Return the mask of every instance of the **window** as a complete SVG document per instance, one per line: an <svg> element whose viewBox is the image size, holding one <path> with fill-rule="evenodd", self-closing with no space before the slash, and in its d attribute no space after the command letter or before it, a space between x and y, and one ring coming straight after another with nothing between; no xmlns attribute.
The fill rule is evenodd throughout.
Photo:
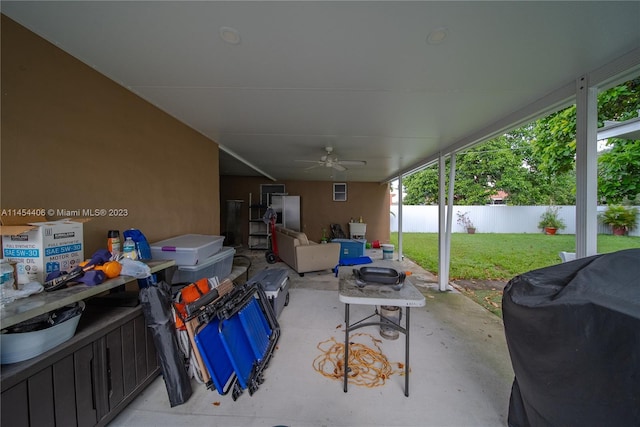
<svg viewBox="0 0 640 427"><path fill-rule="evenodd" d="M333 201L346 201L347 199L347 187L346 183L334 183L333 186Z"/></svg>
<svg viewBox="0 0 640 427"><path fill-rule="evenodd" d="M271 194L278 194L282 195L286 194L285 191L285 184L260 184L261 194L261 204L267 205L271 205Z"/></svg>

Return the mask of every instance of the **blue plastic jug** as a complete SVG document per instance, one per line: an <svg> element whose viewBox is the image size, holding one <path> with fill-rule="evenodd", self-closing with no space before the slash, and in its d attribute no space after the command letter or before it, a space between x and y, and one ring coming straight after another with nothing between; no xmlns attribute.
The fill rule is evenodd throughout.
<svg viewBox="0 0 640 427"><path fill-rule="evenodd" d="M138 229L131 228L123 232L124 238L130 237L136 243L136 247L138 254L138 260L151 260L152 258L150 246L146 238L142 232Z"/></svg>

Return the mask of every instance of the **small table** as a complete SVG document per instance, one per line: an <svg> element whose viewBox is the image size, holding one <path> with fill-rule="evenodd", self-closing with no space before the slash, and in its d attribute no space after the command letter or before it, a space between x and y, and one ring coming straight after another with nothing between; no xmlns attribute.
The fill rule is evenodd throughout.
<svg viewBox="0 0 640 427"><path fill-rule="evenodd" d="M425 307L425 297L411 282L408 276L405 280L403 287L396 291L389 285L368 285L360 288L356 283L352 268L345 268L340 272L339 285L339 300L345 304L345 322L346 328L345 332L344 379L344 392L347 392L348 380L349 337L351 332L357 329L368 326L382 326L389 327L405 334L405 396L409 397L409 351L410 307ZM351 304L397 306L406 308L405 323L404 327L391 321L365 322L370 318L379 314L376 307L374 313L352 324L349 317ZM391 267L399 271L405 270L397 261L377 261L367 266Z"/></svg>
<svg viewBox="0 0 640 427"><path fill-rule="evenodd" d="M45 291L25 298L18 299L4 306L0 311L0 323L3 329L43 314L88 298L96 296L110 290L137 280L133 277L127 276L119 276L115 278L107 280L101 284L92 286L82 284L78 284L50 292ZM151 260L145 262L150 268L151 273L157 273L176 265L174 260Z"/></svg>

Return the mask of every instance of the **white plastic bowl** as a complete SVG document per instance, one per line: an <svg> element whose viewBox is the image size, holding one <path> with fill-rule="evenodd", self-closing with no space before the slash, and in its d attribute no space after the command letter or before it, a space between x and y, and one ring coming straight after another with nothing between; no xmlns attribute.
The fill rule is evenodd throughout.
<svg viewBox="0 0 640 427"><path fill-rule="evenodd" d="M72 338L75 332L82 313L63 322L49 328L31 332L21 333L12 333L0 334L0 364L6 364L15 363L33 358L47 351ZM85 306L84 302L78 302L84 311Z"/></svg>

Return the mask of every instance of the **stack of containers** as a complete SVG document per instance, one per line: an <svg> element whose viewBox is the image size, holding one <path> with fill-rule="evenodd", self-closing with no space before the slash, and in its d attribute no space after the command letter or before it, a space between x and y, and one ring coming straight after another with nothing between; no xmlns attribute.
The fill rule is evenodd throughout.
<svg viewBox="0 0 640 427"><path fill-rule="evenodd" d="M200 279L216 277L221 281L229 275L232 271L235 249L231 247L223 247L224 236L196 234L185 234L151 244L152 260L176 260L177 270L171 279L171 285L182 283L193 283Z"/></svg>

